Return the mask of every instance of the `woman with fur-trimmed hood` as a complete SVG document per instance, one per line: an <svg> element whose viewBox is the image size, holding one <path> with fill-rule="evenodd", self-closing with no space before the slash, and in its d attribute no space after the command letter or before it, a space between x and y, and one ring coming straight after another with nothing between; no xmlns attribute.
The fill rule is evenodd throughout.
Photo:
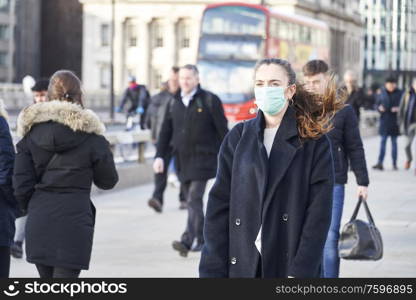
<svg viewBox="0 0 416 300"><path fill-rule="evenodd" d="M18 135L24 138L17 144L17 152L14 171L14 181L15 195L23 210L28 210L26 241L27 262L35 263L41 278L78 277L81 270L88 270L91 254L95 220L95 208L90 199L91 183L102 189L112 189L119 179L109 145L103 135L105 128L95 113L83 108L82 99L81 82L72 72L63 70L55 73L51 78L48 90L48 102L34 104L24 109L18 118Z"/></svg>
<svg viewBox="0 0 416 300"><path fill-rule="evenodd" d="M5 278L9 277L10 263L10 247L13 241L15 229L15 218L18 212L18 206L13 194L12 183L13 167L15 156L15 152L12 139L7 121L7 113L4 107L3 102L0 98L0 278Z"/></svg>

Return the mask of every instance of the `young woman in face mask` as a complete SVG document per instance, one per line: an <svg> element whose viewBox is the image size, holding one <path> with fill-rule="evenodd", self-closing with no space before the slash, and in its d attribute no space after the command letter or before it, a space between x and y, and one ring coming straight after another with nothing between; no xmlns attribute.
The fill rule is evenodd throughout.
<svg viewBox="0 0 416 300"><path fill-rule="evenodd" d="M325 134L330 130L330 121L334 113L343 106L336 98L335 84L331 84L324 96L308 94L300 85L296 84L296 75L288 62L280 59L264 59L258 63L255 69L255 97L259 112L255 119L236 125L226 137L222 144L219 156L219 164L215 183L209 195L204 231L205 242L200 263L200 277L260 277L267 278L290 277L319 277L324 246L331 219L331 208L333 181L333 169L330 144Z"/></svg>

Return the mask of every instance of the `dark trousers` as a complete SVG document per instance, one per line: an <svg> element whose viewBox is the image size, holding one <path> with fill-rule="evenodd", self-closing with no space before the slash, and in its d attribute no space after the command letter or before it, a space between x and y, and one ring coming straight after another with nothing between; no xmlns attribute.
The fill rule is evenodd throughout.
<svg viewBox="0 0 416 300"><path fill-rule="evenodd" d="M153 198L154 198L158 199L163 205L164 199L164 192L167 186L167 182L168 176L169 166L172 159L173 158L172 153L169 153L164 159L164 172L155 174L154 179L155 184L155 188L153 194ZM180 189L179 200L180 202L185 201L186 201L186 198L183 191L182 184L181 185Z"/></svg>
<svg viewBox="0 0 416 300"><path fill-rule="evenodd" d="M9 278L10 266L10 249L11 248L7 247L0 246L0 278Z"/></svg>
<svg viewBox="0 0 416 300"><path fill-rule="evenodd" d="M183 188L184 194L187 200L188 212L187 227L181 238L182 243L186 245L189 248L191 248L195 238L198 244L204 244L203 233L204 220L203 205L203 198L207 182L206 179L202 181L192 181L182 184Z"/></svg>
<svg viewBox="0 0 416 300"><path fill-rule="evenodd" d="M383 135L382 137L381 135L381 140L380 151L379 155L378 164L383 165L383 163L386 151L386 145L388 137L392 138L391 139L392 147L392 161L394 166L398 165L397 164L397 155L398 157L397 150L397 136L393 136Z"/></svg>
<svg viewBox="0 0 416 300"><path fill-rule="evenodd" d="M80 270L56 267L43 265L41 264L36 264L36 267L40 276L40 278L78 278L80 274Z"/></svg>

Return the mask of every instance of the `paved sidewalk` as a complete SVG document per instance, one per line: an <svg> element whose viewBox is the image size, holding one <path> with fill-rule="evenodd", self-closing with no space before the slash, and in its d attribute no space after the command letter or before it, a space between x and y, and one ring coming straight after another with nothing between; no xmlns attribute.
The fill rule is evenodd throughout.
<svg viewBox="0 0 416 300"><path fill-rule="evenodd" d="M166 206L162 214L156 214L147 207L147 200L152 191L152 185L145 185L111 193L106 193L95 196L93 200L97 208L97 216L96 231L90 270L81 273L81 277L198 277L199 254L191 252L187 259L181 257L171 249L171 242L179 237L185 227L186 212L178 209L178 190L170 186L166 193ZM416 177L413 172L403 170L404 156L403 145L405 140L399 139L400 171L391 171L390 155L386 159L386 171L382 172L370 171L369 205L384 240L384 258L377 262L341 261L341 277L416 277ZM347 187L343 220L342 224L348 221L356 203L356 188L355 179L350 172L350 181ZM18 277L37 277L36 267L22 260L12 259L11 276ZM379 137L364 139L369 168L377 161ZM359 215L364 218L364 211Z"/></svg>

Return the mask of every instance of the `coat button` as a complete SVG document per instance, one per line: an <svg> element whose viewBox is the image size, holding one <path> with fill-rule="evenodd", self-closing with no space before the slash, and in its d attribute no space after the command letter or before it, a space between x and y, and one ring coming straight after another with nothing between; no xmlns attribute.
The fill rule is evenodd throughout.
<svg viewBox="0 0 416 300"><path fill-rule="evenodd" d="M238 227L239 225L240 227L241 221L238 217L235 221L235 223Z"/></svg>
<svg viewBox="0 0 416 300"><path fill-rule="evenodd" d="M236 257L232 257L231 260L231 264L234 265L237 263L237 258Z"/></svg>
<svg viewBox="0 0 416 300"><path fill-rule="evenodd" d="M282 218L284 222L285 220L285 223L288 219L288 214L284 213L286 214L283 214Z"/></svg>

